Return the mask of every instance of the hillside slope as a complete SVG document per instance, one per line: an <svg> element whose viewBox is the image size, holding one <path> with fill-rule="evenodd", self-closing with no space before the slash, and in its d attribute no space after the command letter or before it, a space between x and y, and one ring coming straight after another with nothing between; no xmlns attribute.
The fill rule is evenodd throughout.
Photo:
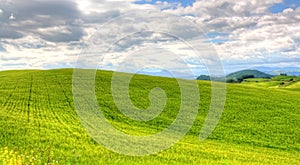
<svg viewBox="0 0 300 165"><path fill-rule="evenodd" d="M270 79L271 78L252 78L244 80L242 84L244 85L248 85L253 87L257 87L274 88L278 88L286 90L289 90L300 91L300 85L299 87L300 77L298 76L275 76Z"/></svg>
<svg viewBox="0 0 300 165"><path fill-rule="evenodd" d="M37 71L0 71L0 164L16 164L20 163L39 164L49 163L54 164L300 164L300 130L298 129L300 121L300 93L296 91L283 91L275 89L268 89L229 84L227 88L227 99L223 115L218 126L211 136L205 141L199 141L199 134L210 104L210 83L199 81L201 100L198 116L193 126L184 139L169 149L156 155L137 157L125 156L110 151L99 145L88 136L85 130L81 125L75 110L72 94L72 69ZM151 89L155 87L160 87L165 90L168 100L163 113L153 120L146 122L139 122L128 118L121 114L114 103L111 95L110 86L112 72L98 71L96 78L96 86L95 91L99 105L105 116L116 128L133 135L147 135L159 132L168 127L174 120L180 106L180 90L175 79L135 75L130 84L130 93L133 104L140 108L147 108L150 104L148 96Z"/></svg>
<svg viewBox="0 0 300 165"><path fill-rule="evenodd" d="M243 81L243 79L248 78L271 78L274 76L257 70L241 70L227 75L226 78L227 82L239 82L239 83ZM197 80L203 80L210 81L212 79L214 81L218 81L223 82L224 80L222 78L214 77L211 78L210 76L206 75L199 75L201 76L197 77Z"/></svg>
<svg viewBox="0 0 300 165"><path fill-rule="evenodd" d="M236 72L230 74L226 76L226 79L237 79L241 78L246 75L252 75L256 78L269 78L273 77L273 76L257 70L244 70Z"/></svg>

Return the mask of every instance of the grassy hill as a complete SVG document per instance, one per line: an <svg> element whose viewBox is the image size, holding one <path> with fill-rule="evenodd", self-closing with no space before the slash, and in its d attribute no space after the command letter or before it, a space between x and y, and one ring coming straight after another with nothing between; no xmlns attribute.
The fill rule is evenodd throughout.
<svg viewBox="0 0 300 165"><path fill-rule="evenodd" d="M300 84L299 86L300 81L300 77L298 76L275 76L270 79L262 78L255 78L245 79L243 82L244 85L249 85L255 87L259 87L274 88L278 88L286 90L290 90L299 91L300 89Z"/></svg>
<svg viewBox="0 0 300 165"><path fill-rule="evenodd" d="M211 77L206 75L199 75L201 76L197 77L197 80L205 80L210 81L211 79Z"/></svg>
<svg viewBox="0 0 300 165"><path fill-rule="evenodd" d="M125 156L110 151L99 145L91 138L87 134L85 130L81 125L75 110L72 94L72 69L36 71L0 71L0 164L43 164L47 163L54 164L300 164L300 130L298 129L300 121L300 99L298 91L293 91L263 88L245 85L229 84L227 88L227 99L223 115L218 126L211 136L205 141L199 141L199 132L207 114L210 103L210 82L198 81L201 95L199 113L193 126L186 136L178 143L167 150L155 155L139 157ZM153 120L146 122L140 122L132 120L122 115L114 104L110 90L110 85L112 72L98 71L96 77L96 86L95 91L99 105L108 120L118 129L129 134L138 135L147 135L156 133L168 127L176 117L180 104L180 90L175 79L135 75L130 84L130 92L133 103L139 108L147 108L150 104L148 96L151 89L158 86L164 89L168 97L168 101L163 113Z"/></svg>
<svg viewBox="0 0 300 165"><path fill-rule="evenodd" d="M243 81L243 79L248 78L250 78L246 76L252 76L254 78L271 78L275 76L268 74L267 74L263 72L256 70L241 70L227 75L226 78L227 82L232 83L239 83ZM211 80L211 78L210 76L204 75L199 75L201 76L197 77L197 80ZM225 81L221 78L220 78L214 77L216 78L212 78L214 82L215 81L220 81L218 80L222 81L220 82Z"/></svg>
<svg viewBox="0 0 300 165"><path fill-rule="evenodd" d="M256 78L269 78L273 77L273 76L257 70L243 70L241 71L235 72L230 74L226 76L226 79L237 79L241 78L246 75L253 75L255 79Z"/></svg>

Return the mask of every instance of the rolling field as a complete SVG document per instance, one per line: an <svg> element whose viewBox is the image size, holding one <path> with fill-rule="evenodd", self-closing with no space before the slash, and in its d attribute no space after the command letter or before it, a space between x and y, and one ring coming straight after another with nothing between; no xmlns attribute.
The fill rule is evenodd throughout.
<svg viewBox="0 0 300 165"><path fill-rule="evenodd" d="M209 109L211 96L210 82L198 81L200 92L200 106L197 118L191 129L181 141L165 151L154 155L138 157L121 155L110 151L96 143L86 132L79 120L74 107L72 92L72 69L41 71L36 70L26 71L0 71L0 164L116 164L300 164L300 91L294 90L293 91L244 85L227 84L227 98L224 111L218 126L210 137L204 141L199 141L199 133ZM130 84L130 94L133 104L140 108L147 108L150 104L148 96L151 89L157 87L164 89L168 98L164 111L156 118L150 121L144 122L135 121L124 116L119 112L112 98L111 89L111 78L112 72L104 71L97 71L95 91L99 105L105 116L114 127L126 133L140 136L153 134L161 131L168 127L175 119L181 103L180 89L175 79L135 75ZM296 85L295 90L300 85Z"/></svg>
<svg viewBox="0 0 300 165"><path fill-rule="evenodd" d="M299 86L300 78L299 76L276 76L270 79L264 78L255 78L245 79L243 83L244 85L248 85L256 87L260 87L275 88L279 88L287 90L294 90L299 91L300 89L300 84Z"/></svg>

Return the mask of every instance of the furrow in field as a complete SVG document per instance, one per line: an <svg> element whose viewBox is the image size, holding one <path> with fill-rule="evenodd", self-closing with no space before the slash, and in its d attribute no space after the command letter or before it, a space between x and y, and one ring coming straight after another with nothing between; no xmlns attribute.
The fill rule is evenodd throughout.
<svg viewBox="0 0 300 165"><path fill-rule="evenodd" d="M7 84L5 85L1 85L0 89L1 91L1 98L0 96L2 107L6 107L8 103L8 101L9 103L14 92L16 92L17 86L18 85L17 81L13 81L12 83L11 81L8 83L0 83L3 84ZM5 80L2 82L6 82Z"/></svg>
<svg viewBox="0 0 300 165"><path fill-rule="evenodd" d="M32 91L33 79L33 75L31 75L30 78L30 84L29 93L28 102L27 107L28 105L27 112L27 119L29 123L30 121L30 114L31 106L30 108L31 103Z"/></svg>
<svg viewBox="0 0 300 165"><path fill-rule="evenodd" d="M41 102L36 106L39 106L40 111L36 113L40 113L40 116L45 116L41 122L47 127L47 129L57 132L63 132L68 131L65 133L70 134L70 132L74 132L72 130L68 130L68 127L73 124L72 123L68 121L72 120L72 116L69 112L71 111L69 105L65 103L63 99L60 98L64 95L62 91L63 91L63 87L59 86L57 78L55 76L51 75L51 77L46 77L43 75L38 75L42 79L40 80L34 80L36 81L40 81L44 82L44 89L39 89L42 87L36 87L37 93L44 91L43 94L37 95L35 97L35 102ZM57 127L52 127L54 126L60 126L58 130ZM39 115L37 115L36 118L39 118Z"/></svg>
<svg viewBox="0 0 300 165"><path fill-rule="evenodd" d="M13 79L16 81L16 86L14 90L11 94L7 101L9 101L4 106L6 110L7 115L19 114L18 115L18 117L23 117L27 111L28 105L28 99L29 95L28 88L28 80L24 76L22 77L17 79Z"/></svg>
<svg viewBox="0 0 300 165"><path fill-rule="evenodd" d="M33 78L32 84L31 99L32 100L31 105L31 110L33 122L35 126L39 131L39 135L40 134L41 128L41 122L43 121L43 117L42 117L41 113L44 108L43 107L43 101L42 101L44 96L43 95L42 90L38 89L44 84L40 81L40 75L38 74L34 74L32 78Z"/></svg>

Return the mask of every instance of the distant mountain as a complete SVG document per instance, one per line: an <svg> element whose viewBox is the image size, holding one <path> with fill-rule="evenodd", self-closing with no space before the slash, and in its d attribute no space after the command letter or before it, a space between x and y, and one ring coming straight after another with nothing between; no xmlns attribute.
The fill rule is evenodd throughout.
<svg viewBox="0 0 300 165"><path fill-rule="evenodd" d="M270 78L274 76L257 70L241 70L243 71L238 71L230 74L226 76L226 80L229 82L240 82L244 79L251 78ZM197 80L205 80L222 81L222 79L218 78L211 77L206 75L202 75L198 77ZM224 82L224 79L223 80Z"/></svg>
<svg viewBox="0 0 300 165"><path fill-rule="evenodd" d="M228 75L226 77L227 80L236 80L241 79L248 76L253 76L255 78L270 78L274 76L270 74L269 74L256 70L243 70L241 71L235 72Z"/></svg>
<svg viewBox="0 0 300 165"><path fill-rule="evenodd" d="M239 83L243 81L244 79L253 78L271 78L278 75L282 74L286 74L292 76L300 76L300 68L297 72L297 68L296 67L292 67L286 68L284 69L290 69L289 71L287 70L275 70L271 71L270 72L271 68L264 67L260 67L258 70L250 69L238 71L227 75L226 77L226 81L229 83ZM206 75L202 75L198 77L197 80L206 80L211 81L209 80L216 81L224 81L224 79L212 77ZM264 72L260 70L266 70Z"/></svg>
<svg viewBox="0 0 300 165"><path fill-rule="evenodd" d="M199 75L201 76L197 77L197 80L205 80L210 81L211 80L210 76L204 75Z"/></svg>
<svg viewBox="0 0 300 165"><path fill-rule="evenodd" d="M255 67L257 68L253 68L253 70L258 70L264 72L268 74L275 75L280 75L281 73L285 73L291 76L300 76L300 68L298 67Z"/></svg>

